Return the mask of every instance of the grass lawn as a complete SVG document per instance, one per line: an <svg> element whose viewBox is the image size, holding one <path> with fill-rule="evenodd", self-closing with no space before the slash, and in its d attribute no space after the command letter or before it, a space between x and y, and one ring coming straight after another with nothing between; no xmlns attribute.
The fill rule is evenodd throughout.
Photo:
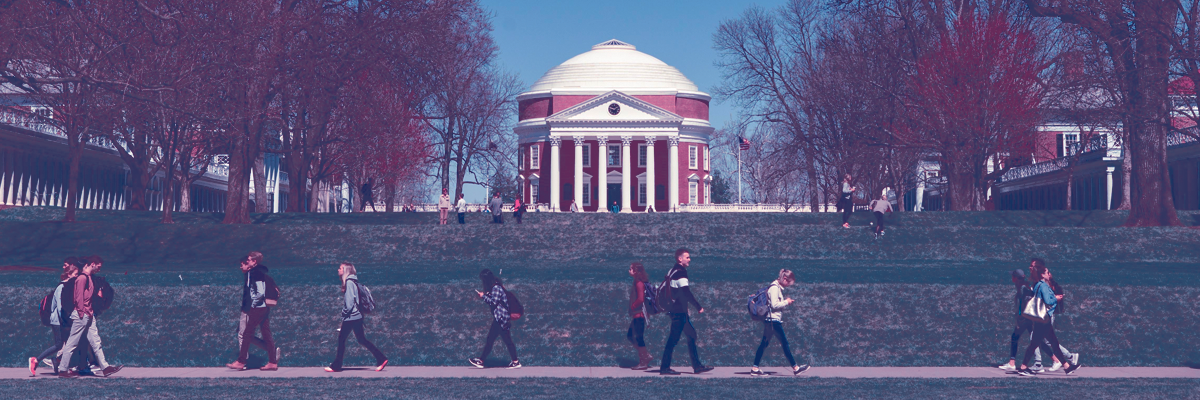
<svg viewBox="0 0 1200 400"><path fill-rule="evenodd" d="M1200 397L1200 381L1184 379L1110 380L1102 379L826 379L800 378L732 379L662 379L658 378L592 379L563 379L541 378L510 379L127 379L106 379L8 381L0 391L6 398L109 398L132 399L256 398L271 399L321 398L530 399L599 398L616 399L639 398L670 399L699 398L724 399L857 398L922 399L935 398L980 399L1078 398L1095 399L1183 399Z"/></svg>

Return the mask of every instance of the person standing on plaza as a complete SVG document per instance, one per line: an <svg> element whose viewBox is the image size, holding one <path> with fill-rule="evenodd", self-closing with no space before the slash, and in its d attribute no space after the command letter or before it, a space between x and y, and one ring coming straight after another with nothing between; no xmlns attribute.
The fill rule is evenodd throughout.
<svg viewBox="0 0 1200 400"><path fill-rule="evenodd" d="M368 179L368 181L361 186L360 191L361 199L362 203L359 211L365 212L365 209L369 204L373 212L377 211L374 206L373 195L373 189L374 177Z"/></svg>
<svg viewBox="0 0 1200 400"><path fill-rule="evenodd" d="M890 200L889 202L886 194L882 194L879 199L875 200L870 203L870 207L876 220L876 225L874 230L875 238L878 238L884 234L884 213L893 213Z"/></svg>
<svg viewBox="0 0 1200 400"><path fill-rule="evenodd" d="M458 219L459 224L465 224L465 215L467 207L467 204L462 193L460 193L457 201L456 208Z"/></svg>
<svg viewBox="0 0 1200 400"><path fill-rule="evenodd" d="M276 305L279 298L279 291L273 280L268 274L268 268L260 262L264 258L260 252L251 252L241 260L240 268L244 275L242 282L243 289L238 334L239 351L237 360L225 366L237 370L245 370L251 344L263 349L268 355L268 363L260 369L264 371L278 371L278 361L281 351L275 346L269 324L270 307ZM254 336L256 328L261 328L262 339Z"/></svg>
<svg viewBox="0 0 1200 400"><path fill-rule="evenodd" d="M29 368L31 376L36 376L36 370L39 360L49 360L51 365L56 372L58 365L57 357L62 348L69 333L69 325L67 330L63 330L63 323L66 318L62 313L62 296L65 284L78 275L81 264L76 257L69 257L64 262L62 267L63 271L60 277L60 282L49 296L49 326L52 332L53 344L37 356L29 358Z"/></svg>
<svg viewBox="0 0 1200 400"><path fill-rule="evenodd" d="M345 342L352 331L359 344L368 349L376 360L376 372L382 371L388 362L387 357L371 342L365 337L364 328L364 315L359 306L361 293L359 287L356 268L350 263L344 262L339 265L338 274L342 281L343 305L341 313L342 321L337 341L337 348L335 360L324 370L328 372L338 372L342 371L345 348Z"/></svg>
<svg viewBox="0 0 1200 400"><path fill-rule="evenodd" d="M631 317L631 322L627 331L627 339L635 346L638 356L639 363L632 370L648 370L651 359L644 340L644 334L646 319L646 313L645 294L649 279L642 263L635 262L630 265L629 272L634 281L630 294L629 313Z"/></svg>
<svg viewBox="0 0 1200 400"><path fill-rule="evenodd" d="M665 346L660 368L660 374L667 375L677 375L681 373L671 369L671 365L674 349L680 339L681 335L686 335L689 352L693 369L696 374L711 371L712 367L705 366L700 362L696 341L697 335L689 315L689 305L694 305L700 313L704 313L704 308L695 298L690 289L687 270L690 264L690 250L681 248L675 251L676 262L673 267L668 273L667 278L669 283L671 302L668 308L671 319L671 329Z"/></svg>
<svg viewBox="0 0 1200 400"><path fill-rule="evenodd" d="M449 194L447 188L443 188L442 193L439 198L438 208L439 210L439 223L442 225L446 225L448 221L448 213L451 206L451 198Z"/></svg>
<svg viewBox="0 0 1200 400"><path fill-rule="evenodd" d="M521 224L523 215L525 212L525 204L519 199L514 200L513 212L513 216L517 224Z"/></svg>
<svg viewBox="0 0 1200 400"><path fill-rule="evenodd" d="M480 272L480 277L484 291L475 290L482 301L491 307L493 320L487 335L485 345L479 358L472 358L467 361L477 368L485 368L484 362L490 354L495 341L499 337L504 343L510 355L511 363L505 368L510 369L521 368L514 342L512 341L510 332L512 315L509 310L507 293L503 287L501 280L488 269L484 269Z"/></svg>
<svg viewBox="0 0 1200 400"><path fill-rule="evenodd" d="M62 359L67 362L60 361L58 369L59 376L65 378L79 377L78 373L67 370L69 361L80 344L81 339L86 336L88 345L92 350L98 365L102 370L102 376L110 376L121 370L122 366L114 366L107 363L95 322L95 312L93 304L102 300L97 292L97 283L92 276L100 269L102 262L98 256L88 256L80 275L76 277L73 291L74 311L70 314L71 324L70 334L64 345Z"/></svg>
<svg viewBox="0 0 1200 400"><path fill-rule="evenodd" d="M574 199L573 201L572 199L570 206L569 211L573 213L579 212L579 209L577 204Z"/></svg>
<svg viewBox="0 0 1200 400"><path fill-rule="evenodd" d="M1052 352L1057 359L1065 361L1063 364L1065 373L1070 375L1081 366L1077 363L1073 364L1062 354L1053 324L1053 317L1057 303L1057 299L1048 282L1050 275L1043 262L1039 259L1033 259L1029 268L1031 281L1036 282L1032 290L1036 300L1040 299L1046 306L1049 319L1045 322L1033 321L1033 334L1020 367L1016 370L1017 374L1024 376L1030 376L1034 374L1027 366L1035 351L1043 341L1048 341Z"/></svg>
<svg viewBox="0 0 1200 400"><path fill-rule="evenodd" d="M489 207L493 217L493 223L503 224L502 211L503 206L503 202L499 192L493 193L493 197L489 204Z"/></svg>
<svg viewBox="0 0 1200 400"><path fill-rule="evenodd" d="M853 206L852 194L856 189L851 185L852 176L849 174L845 174L841 187L841 196L838 202L839 208L842 212L843 228L850 228L848 221L853 211L854 204Z"/></svg>
<svg viewBox="0 0 1200 400"><path fill-rule="evenodd" d="M795 360L782 325L782 314L781 309L792 304L794 300L783 296L783 289L789 287L795 283L795 278L793 272L786 269L781 269L777 279L768 286L767 295L770 305L770 311L764 321L764 328L761 342L755 354L754 362L751 371L751 375L756 376L768 375L759 368L763 354L773 336L777 336L785 356L790 364L794 375L798 375L809 369L808 365L798 365Z"/></svg>

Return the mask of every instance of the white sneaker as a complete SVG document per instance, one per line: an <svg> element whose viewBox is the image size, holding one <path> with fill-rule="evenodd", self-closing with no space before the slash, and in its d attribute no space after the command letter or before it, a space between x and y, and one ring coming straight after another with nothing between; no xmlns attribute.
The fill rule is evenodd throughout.
<svg viewBox="0 0 1200 400"><path fill-rule="evenodd" d="M1075 353L1070 356L1070 361L1071 365L1078 365L1079 363L1079 353Z"/></svg>
<svg viewBox="0 0 1200 400"><path fill-rule="evenodd" d="M1055 361L1053 365L1049 368L1048 369L1049 372L1054 372L1058 370L1062 367L1062 363L1057 361Z"/></svg>
<svg viewBox="0 0 1200 400"><path fill-rule="evenodd" d="M998 368L1004 370L1008 371L1012 371L1016 370L1017 366L1010 364L1005 364L999 365Z"/></svg>
<svg viewBox="0 0 1200 400"><path fill-rule="evenodd" d="M43 364L44 364L49 367L53 368L54 367L54 363L52 359L53 358L46 358L42 360Z"/></svg>

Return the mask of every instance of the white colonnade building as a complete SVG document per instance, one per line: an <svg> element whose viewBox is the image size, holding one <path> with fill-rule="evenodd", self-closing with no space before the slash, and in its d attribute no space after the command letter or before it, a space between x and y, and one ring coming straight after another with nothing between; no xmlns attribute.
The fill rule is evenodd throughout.
<svg viewBox="0 0 1200 400"><path fill-rule="evenodd" d="M614 206L621 212L644 212L650 207L659 212L674 210L678 204L709 204L711 183L709 142L713 131L708 119L710 97L676 69L626 43L614 39L593 46L592 50L578 55L551 69L517 98L519 102L519 121L515 129L520 147L519 175L524 203L547 203L551 211L569 211L573 200L581 211L609 212Z"/></svg>

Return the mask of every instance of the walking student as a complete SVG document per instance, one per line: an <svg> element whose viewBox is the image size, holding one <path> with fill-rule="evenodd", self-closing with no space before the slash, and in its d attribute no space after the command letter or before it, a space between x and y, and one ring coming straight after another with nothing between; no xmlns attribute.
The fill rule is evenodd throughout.
<svg viewBox="0 0 1200 400"><path fill-rule="evenodd" d="M439 212L439 222L442 226L447 224L449 208L451 207L451 198L448 193L448 189L443 187L442 192L439 198L438 208Z"/></svg>
<svg viewBox="0 0 1200 400"><path fill-rule="evenodd" d="M891 213L893 212L890 201L887 200L887 194L882 194L877 200L873 200L870 204L870 207L876 220L874 233L876 239L883 235L884 235L884 213Z"/></svg>
<svg viewBox="0 0 1200 400"><path fill-rule="evenodd" d="M80 275L75 278L73 293L74 310L70 316L71 323L70 334L64 345L62 358L57 369L59 376L63 378L74 378L80 375L76 372L67 370L69 361L80 344L81 339L86 336L88 346L90 346L104 377L110 376L121 370L122 366L114 366L107 363L96 324L95 313L92 306L94 302L100 301L96 288L96 283L92 275L101 268L102 260L97 256L89 256L84 261L84 265Z"/></svg>
<svg viewBox="0 0 1200 400"><path fill-rule="evenodd" d="M458 219L458 224L465 224L465 215L467 207L467 204L462 193L460 193L457 201L456 208Z"/></svg>
<svg viewBox="0 0 1200 400"><path fill-rule="evenodd" d="M798 375L809 369L808 365L797 365L794 358L784 331L781 318L782 314L780 310L794 302L792 298L784 298L783 289L789 287L795 283L795 278L793 272L783 268L779 273L777 280L773 281L767 289L767 295L770 305L770 311L765 320L762 339L756 352L751 372L752 376L768 375L759 368L764 352L773 336L777 336L785 356L790 364L793 375Z"/></svg>
<svg viewBox="0 0 1200 400"><path fill-rule="evenodd" d="M485 345L479 358L472 358L468 360L472 365L478 368L484 368L484 362L490 354L497 336L503 341L510 355L511 361L506 368L511 369L521 368L515 345L512 340L510 331L511 325L511 317L508 307L508 298L500 279L494 276L490 269L485 269L480 272L480 277L484 291L475 290L482 301L491 307L493 319L488 332Z"/></svg>
<svg viewBox="0 0 1200 400"><path fill-rule="evenodd" d="M368 181L361 186L360 192L362 201L360 209L361 212L365 212L365 210L368 205L372 208L372 212L375 212L376 210L374 206L373 193L374 177L368 179Z"/></svg>
<svg viewBox="0 0 1200 400"><path fill-rule="evenodd" d="M245 370L251 344L263 349L268 355L268 363L259 370L265 371L278 371L278 361L281 351L275 346L269 324L270 308L277 304L279 292L273 280L268 274L268 268L260 262L264 256L259 252L251 252L241 260L240 268L243 273L243 290L238 335L239 351L238 360L225 366L237 370ZM255 336L255 329L260 327L262 339Z"/></svg>
<svg viewBox="0 0 1200 400"><path fill-rule="evenodd" d="M493 223L503 224L502 211L503 206L503 202L500 196L500 192L493 193L493 197L489 204L489 207L493 217Z"/></svg>
<svg viewBox="0 0 1200 400"><path fill-rule="evenodd" d="M1033 321L1033 332L1030 344L1027 348L1021 365L1016 372L1023 376L1030 376L1034 374L1027 366L1035 351L1043 341L1048 341L1052 352L1060 360L1068 361L1063 363L1065 373L1069 375L1079 368L1079 364L1073 364L1062 354L1051 318L1049 322L1043 322ZM1052 317L1055 311L1057 300L1048 282L1050 275L1043 262L1039 259L1033 259L1029 268L1031 281L1036 282L1032 290L1035 298L1040 298L1048 308L1048 315Z"/></svg>
<svg viewBox="0 0 1200 400"><path fill-rule="evenodd" d="M339 331L336 356L333 362L324 370L328 372L338 372L342 371L345 348L345 343L350 333L353 332L359 344L368 349L376 359L376 372L382 371L388 363L387 357L371 342L365 337L364 328L364 316L359 308L360 300L360 293L355 266L348 262L344 262L339 265L338 274L342 282L341 288L343 292L342 323Z"/></svg>
<svg viewBox="0 0 1200 400"><path fill-rule="evenodd" d="M629 272L634 281L631 288L629 310L630 315L632 319L627 332L627 339L635 346L639 362L632 370L643 370L648 369L651 358L646 347L644 336L646 317L645 302L646 298L645 293L649 280L643 264L635 262L630 265Z"/></svg>
<svg viewBox="0 0 1200 400"><path fill-rule="evenodd" d="M50 296L49 315L49 325L53 338L53 344L37 356L29 358L29 368L31 376L36 376L36 370L39 360L49 361L50 366L57 371L58 363L57 357L63 346L70 332L63 329L65 317L62 313L62 303L61 299L65 284L78 275L81 264L76 257L68 257L63 264L63 271L60 277L60 282Z"/></svg>
<svg viewBox="0 0 1200 400"><path fill-rule="evenodd" d="M841 187L841 196L839 199L838 206L842 213L843 227L845 228L849 228L848 221L853 210L853 205L852 194L856 189L851 184L852 176L849 174L845 174Z"/></svg>
<svg viewBox="0 0 1200 400"><path fill-rule="evenodd" d="M660 368L660 375L679 375L680 373L671 368L673 352L682 334L687 336L687 343L691 360L691 364L696 374L711 371L712 367L705 366L700 362L696 341L697 335L689 315L689 305L694 305L700 313L704 313L704 308L695 298L690 289L688 278L687 269L690 264L690 250L681 248L675 251L676 262L667 275L671 296L671 303L669 309L671 320L671 329L665 346Z"/></svg>

